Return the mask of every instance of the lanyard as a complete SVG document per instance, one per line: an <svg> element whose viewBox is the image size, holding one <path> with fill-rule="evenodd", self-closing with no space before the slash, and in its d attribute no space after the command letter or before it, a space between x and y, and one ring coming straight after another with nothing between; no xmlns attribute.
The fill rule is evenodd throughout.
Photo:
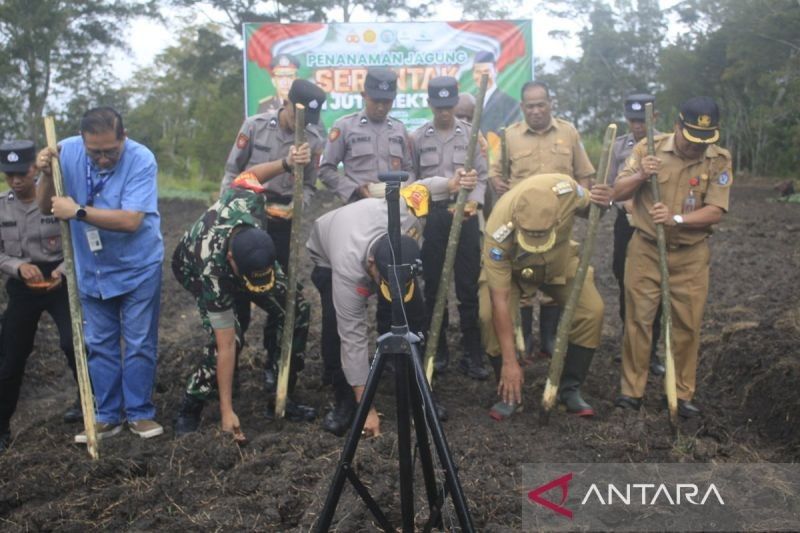
<svg viewBox="0 0 800 533"><path fill-rule="evenodd" d="M86 170L87 198L86 205L93 206L94 198L97 195L102 191L109 178L113 175L113 171L105 174L98 173L99 182L95 185L92 176L90 163L87 160Z"/></svg>

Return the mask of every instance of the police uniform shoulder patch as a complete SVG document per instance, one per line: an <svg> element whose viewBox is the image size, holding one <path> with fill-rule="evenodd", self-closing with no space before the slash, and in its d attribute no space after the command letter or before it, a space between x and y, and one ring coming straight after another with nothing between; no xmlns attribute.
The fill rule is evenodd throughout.
<svg viewBox="0 0 800 533"><path fill-rule="evenodd" d="M360 122L359 120L360 125L366 125L368 121L369 120L365 117L361 117Z"/></svg>
<svg viewBox="0 0 800 533"><path fill-rule="evenodd" d="M566 194L573 192L573 187L571 183L566 181L561 181L555 184L552 188L553 192L560 196Z"/></svg>
<svg viewBox="0 0 800 533"><path fill-rule="evenodd" d="M435 133L433 126L429 126L425 131L425 135L426 137L431 136Z"/></svg>
<svg viewBox="0 0 800 533"><path fill-rule="evenodd" d="M585 194L585 189L579 184L577 184L576 187L576 192L578 197L583 198Z"/></svg>
<svg viewBox="0 0 800 533"><path fill-rule="evenodd" d="M489 254L491 259L494 261L498 261L502 260L503 256L503 250L500 249L496 247L491 248L491 249Z"/></svg>
<svg viewBox="0 0 800 533"><path fill-rule="evenodd" d="M455 129L455 133L456 135L460 135L464 132L463 131L461 127L457 125Z"/></svg>
<svg viewBox="0 0 800 533"><path fill-rule="evenodd" d="M335 127L330 130L328 137L328 141L332 142L336 141L339 137L341 133L340 129L336 127Z"/></svg>
<svg viewBox="0 0 800 533"><path fill-rule="evenodd" d="M273 129L277 127L278 123L278 121L276 117L272 117L274 118L271 118L268 124L269 127Z"/></svg>
<svg viewBox="0 0 800 533"><path fill-rule="evenodd" d="M512 232L513 226L513 222L509 222L499 227L498 227L492 235L492 237L495 241L499 243L505 241L509 236Z"/></svg>
<svg viewBox="0 0 800 533"><path fill-rule="evenodd" d="M387 119L387 125L390 129L394 127L393 122L391 119Z"/></svg>
<svg viewBox="0 0 800 533"><path fill-rule="evenodd" d="M730 174L727 170L725 171L724 171L719 175L717 179L717 183L722 186L726 186L730 184L732 180Z"/></svg>
<svg viewBox="0 0 800 533"><path fill-rule="evenodd" d="M247 146L249 142L249 137L243 133L239 133L236 140L236 144L237 148L241 150L247 147Z"/></svg>
<svg viewBox="0 0 800 533"><path fill-rule="evenodd" d="M634 146L635 142L636 141L632 138L630 138L627 142L627 146L630 147Z"/></svg>

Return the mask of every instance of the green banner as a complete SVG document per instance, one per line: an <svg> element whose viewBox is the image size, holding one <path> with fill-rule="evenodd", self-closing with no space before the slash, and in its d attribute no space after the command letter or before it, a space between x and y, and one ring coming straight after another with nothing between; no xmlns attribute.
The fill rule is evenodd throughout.
<svg viewBox="0 0 800 533"><path fill-rule="evenodd" d="M533 76L531 21L472 21L460 22L370 23L325 24L314 23L286 24L244 24L246 113L250 115L279 108L295 78L311 79L329 95L322 111L322 120L328 128L341 116L359 111L362 107L363 80L370 66L390 67L398 73L398 92L391 115L404 122L410 132L432 117L427 105L427 83L433 77L447 75L458 79L461 92L475 93L480 73L488 72L491 80L484 111L484 133L495 131L513 121L520 120L519 97L521 86Z"/></svg>

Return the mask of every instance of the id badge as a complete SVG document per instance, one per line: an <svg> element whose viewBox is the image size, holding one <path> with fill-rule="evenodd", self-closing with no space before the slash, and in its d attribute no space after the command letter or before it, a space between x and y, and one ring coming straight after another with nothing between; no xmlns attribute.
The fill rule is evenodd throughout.
<svg viewBox="0 0 800 533"><path fill-rule="evenodd" d="M103 248L102 242L100 237L99 230L95 228L91 228L86 230L86 234L89 247L92 252L100 252Z"/></svg>

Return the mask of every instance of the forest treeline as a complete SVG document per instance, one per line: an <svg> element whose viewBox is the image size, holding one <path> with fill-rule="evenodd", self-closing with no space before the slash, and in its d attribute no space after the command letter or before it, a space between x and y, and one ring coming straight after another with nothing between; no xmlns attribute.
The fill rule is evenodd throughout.
<svg viewBox="0 0 800 533"><path fill-rule="evenodd" d="M42 115L56 114L62 136L75 132L81 112L91 105L110 104L122 110L129 134L155 151L162 171L177 178L217 184L230 145L243 118L242 21L348 21L357 10L367 11L376 20L424 20L431 15L433 2L394 0L295 0L267 2L252 0L116 0L83 0L75 3L58 0L3 0L0 9L0 138L29 137L42 142ZM549 83L556 101L556 114L573 120L591 144L610 122L620 122L623 97L632 92L653 92L657 97L661 129L670 130L679 103L692 95L713 95L721 105L723 123L721 144L732 151L736 170L759 175L782 176L795 174L800 143L800 8L798 0L685 0L663 10L657 0L563 0L543 3L551 15L566 22L562 27L545 28L534 21L534 31L549 31L554 38L577 39L581 46L578 57L558 57L546 50L535 50L538 78ZM116 49L130 52L124 37L126 28L137 16L159 19L213 6L219 20L199 25L187 22L178 31L177 41L123 85L114 76L110 58ZM463 19L520 18L521 0L500 0L490 3L466 0L456 1ZM572 34L562 29L578 27Z"/></svg>

